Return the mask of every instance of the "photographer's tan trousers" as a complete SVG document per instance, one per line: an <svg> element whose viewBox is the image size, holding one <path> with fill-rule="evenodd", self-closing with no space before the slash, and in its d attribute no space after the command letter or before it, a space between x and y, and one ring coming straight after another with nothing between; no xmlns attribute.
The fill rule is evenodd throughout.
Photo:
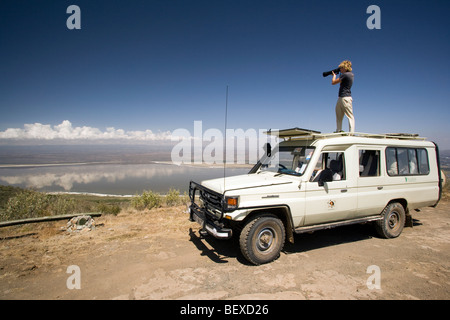
<svg viewBox="0 0 450 320"><path fill-rule="evenodd" d="M350 97L339 97L336 104L336 121L337 127L336 132L342 131L342 123L344 115L347 116L349 123L349 132L354 132L355 128L355 121L353 113L352 104L352 98Z"/></svg>

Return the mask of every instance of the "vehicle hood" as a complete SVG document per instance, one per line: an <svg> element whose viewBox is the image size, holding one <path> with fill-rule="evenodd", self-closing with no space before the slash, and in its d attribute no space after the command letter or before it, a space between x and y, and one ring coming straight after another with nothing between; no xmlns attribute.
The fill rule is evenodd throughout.
<svg viewBox="0 0 450 320"><path fill-rule="evenodd" d="M293 183L292 179L287 178L284 176L275 176L275 173L271 172L263 172L258 174L250 174L234 176L230 177L207 180L202 181L201 185L212 190L222 194L226 191L230 191L253 188L257 188L277 185Z"/></svg>

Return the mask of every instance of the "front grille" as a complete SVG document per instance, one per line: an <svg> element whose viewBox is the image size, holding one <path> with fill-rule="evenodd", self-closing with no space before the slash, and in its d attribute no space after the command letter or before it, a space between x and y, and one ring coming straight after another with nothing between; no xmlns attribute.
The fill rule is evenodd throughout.
<svg viewBox="0 0 450 320"><path fill-rule="evenodd" d="M191 181L189 193L190 195L192 205L196 206L198 209L202 208L206 214L210 215L214 219L222 219L222 195L211 190L195 182ZM198 198L195 196L198 195Z"/></svg>
<svg viewBox="0 0 450 320"><path fill-rule="evenodd" d="M210 205L215 208L217 209L221 209L222 205L221 198L221 196L219 196L207 191L208 190L201 190L200 193L200 198L203 202L205 204L209 206Z"/></svg>

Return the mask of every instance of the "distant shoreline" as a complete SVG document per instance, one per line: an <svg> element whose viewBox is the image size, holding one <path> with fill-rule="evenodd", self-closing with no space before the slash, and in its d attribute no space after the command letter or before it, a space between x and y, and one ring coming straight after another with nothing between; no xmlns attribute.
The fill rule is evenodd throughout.
<svg viewBox="0 0 450 320"><path fill-rule="evenodd" d="M32 164L0 164L0 169L5 168L23 168L44 167L67 166L99 165L138 165L152 164L169 165L179 166L198 167L211 168L215 169L219 168L223 168L223 164L212 164L204 163L198 164L194 163L182 164L175 164L171 161L149 161L145 163L122 162L120 161L111 161L107 162L103 161L97 162L84 162L62 163L54 163ZM228 168L250 168L254 166L254 164L243 164L227 163L225 166Z"/></svg>
<svg viewBox="0 0 450 320"><path fill-rule="evenodd" d="M79 192L47 192L43 191L44 193L52 195L77 195L86 196L105 197L110 197L131 198L135 196L136 195L123 195L109 194L99 193Z"/></svg>
<svg viewBox="0 0 450 320"><path fill-rule="evenodd" d="M173 165L180 166L197 167L201 167L217 169L225 167L223 163L219 163L211 164L203 162L204 163L193 163L195 162L189 163L184 163L179 165L175 164L171 161L152 161L152 163L158 164ZM247 168L251 169L255 164L246 164L230 163L226 163L225 166L227 168Z"/></svg>
<svg viewBox="0 0 450 320"><path fill-rule="evenodd" d="M74 166L87 165L108 164L118 164L120 163L108 162L76 162L74 163L55 163L35 164L0 164L0 168L17 168L38 167L44 167L63 166Z"/></svg>

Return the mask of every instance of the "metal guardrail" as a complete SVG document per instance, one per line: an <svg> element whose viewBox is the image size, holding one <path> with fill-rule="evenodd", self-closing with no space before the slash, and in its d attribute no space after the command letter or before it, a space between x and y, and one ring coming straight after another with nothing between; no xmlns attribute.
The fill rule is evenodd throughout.
<svg viewBox="0 0 450 320"><path fill-rule="evenodd" d="M0 222L0 228L3 227L31 223L36 223L52 221L63 220L70 219L74 217L87 215L88 216L95 217L100 216L103 214L101 213L79 213L75 214L59 215L42 217L23 219L8 221L6 221Z"/></svg>

